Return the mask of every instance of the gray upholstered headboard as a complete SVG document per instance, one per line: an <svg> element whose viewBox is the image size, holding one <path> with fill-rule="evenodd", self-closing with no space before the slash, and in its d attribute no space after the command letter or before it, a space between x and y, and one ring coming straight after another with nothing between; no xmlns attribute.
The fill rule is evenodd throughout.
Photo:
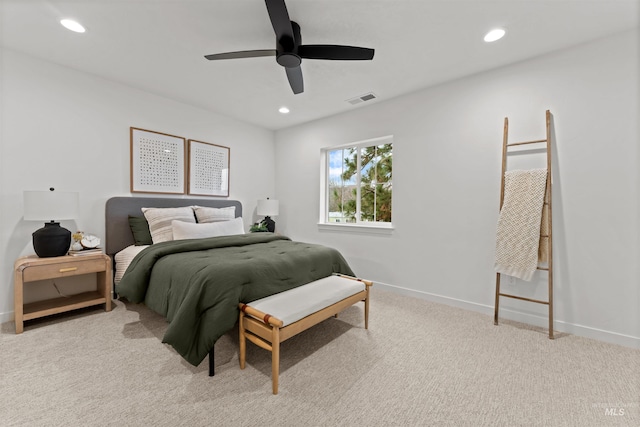
<svg viewBox="0 0 640 427"><path fill-rule="evenodd" d="M119 251L129 246L134 244L133 235L130 228L128 219L129 215L134 216L142 216L141 208L146 207L152 207L165 208L189 206L195 205L218 208L232 206L236 207L235 213L236 217L242 216L242 206L239 201L231 200L209 199L188 199L168 198L146 197L114 197L107 200L105 208L105 226L106 238L105 249L107 254L113 257Z"/></svg>

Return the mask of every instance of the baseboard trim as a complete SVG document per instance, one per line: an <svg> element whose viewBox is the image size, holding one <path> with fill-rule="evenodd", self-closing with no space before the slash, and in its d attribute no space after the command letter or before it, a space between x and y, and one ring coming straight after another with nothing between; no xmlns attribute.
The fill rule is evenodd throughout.
<svg viewBox="0 0 640 427"><path fill-rule="evenodd" d="M554 319L554 331L561 332L636 349L640 349L640 337L636 337L581 325L566 322L562 320ZM383 283L375 282L375 287L392 292L429 301L480 313L493 317L495 307L440 295ZM543 328L548 328L548 318L529 313L526 313L500 308L500 318L524 323Z"/></svg>
<svg viewBox="0 0 640 427"><path fill-rule="evenodd" d="M554 330L600 341L636 349L640 349L640 337L637 337L571 323L556 319L554 319ZM446 305L480 313L490 316L494 315L494 307L486 305L426 292L411 289L379 282L375 282L375 287L391 292ZM519 312L509 309L500 309L500 318L532 325L543 328L548 328L548 318L528 313ZM14 312L0 313L0 323L14 322Z"/></svg>
<svg viewBox="0 0 640 427"><path fill-rule="evenodd" d="M12 311L10 312L0 313L0 324L14 321L14 312Z"/></svg>

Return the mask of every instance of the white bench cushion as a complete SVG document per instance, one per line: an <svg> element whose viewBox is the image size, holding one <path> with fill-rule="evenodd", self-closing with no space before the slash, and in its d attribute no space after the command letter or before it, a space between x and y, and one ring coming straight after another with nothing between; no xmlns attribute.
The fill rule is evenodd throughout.
<svg viewBox="0 0 640 427"><path fill-rule="evenodd" d="M288 325L359 292L366 290L363 282L338 276L330 276L301 286L248 303L252 307L283 321L283 327Z"/></svg>

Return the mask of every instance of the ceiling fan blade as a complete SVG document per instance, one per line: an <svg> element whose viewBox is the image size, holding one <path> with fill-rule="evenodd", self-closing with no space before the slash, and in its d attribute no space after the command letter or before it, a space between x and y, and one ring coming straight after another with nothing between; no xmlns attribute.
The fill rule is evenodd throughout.
<svg viewBox="0 0 640 427"><path fill-rule="evenodd" d="M359 47L336 45L301 45L298 49L298 54L301 58L312 59L339 60L371 60L374 55L374 49Z"/></svg>
<svg viewBox="0 0 640 427"><path fill-rule="evenodd" d="M300 66L292 68L285 68L288 80L293 91L295 95L296 94L302 93L304 90L302 71Z"/></svg>
<svg viewBox="0 0 640 427"><path fill-rule="evenodd" d="M286 37L292 40L294 38L292 26L284 0L265 0L268 13L276 36L276 40L280 41L282 37Z"/></svg>
<svg viewBox="0 0 640 427"><path fill-rule="evenodd" d="M242 51L230 52L215 54L205 55L205 58L209 60L236 59L239 58L250 58L254 57L275 56L277 51L274 49L268 49L266 50L256 50Z"/></svg>

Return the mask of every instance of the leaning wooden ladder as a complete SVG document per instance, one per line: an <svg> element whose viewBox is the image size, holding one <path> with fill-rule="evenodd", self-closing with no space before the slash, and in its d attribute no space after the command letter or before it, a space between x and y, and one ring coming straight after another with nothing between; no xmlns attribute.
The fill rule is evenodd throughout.
<svg viewBox="0 0 640 427"><path fill-rule="evenodd" d="M501 273L496 273L496 286L494 316L494 324L498 326L499 301L501 296L535 303L548 305L549 338L553 340L553 282L552 231L552 223L551 170L551 114L548 109L546 112L546 139L512 143L508 143L508 117L504 118L504 133L503 138L502 161L501 189L500 196L500 209L502 209L504 199L505 175L507 167L507 163L508 147L530 144L546 143L546 156L547 176L545 200L543 209L547 209L546 216L547 220L548 234L540 236L548 238L548 253L547 267L538 265L537 270L546 270L548 273L548 301L534 299L503 293L500 292L500 285Z"/></svg>

